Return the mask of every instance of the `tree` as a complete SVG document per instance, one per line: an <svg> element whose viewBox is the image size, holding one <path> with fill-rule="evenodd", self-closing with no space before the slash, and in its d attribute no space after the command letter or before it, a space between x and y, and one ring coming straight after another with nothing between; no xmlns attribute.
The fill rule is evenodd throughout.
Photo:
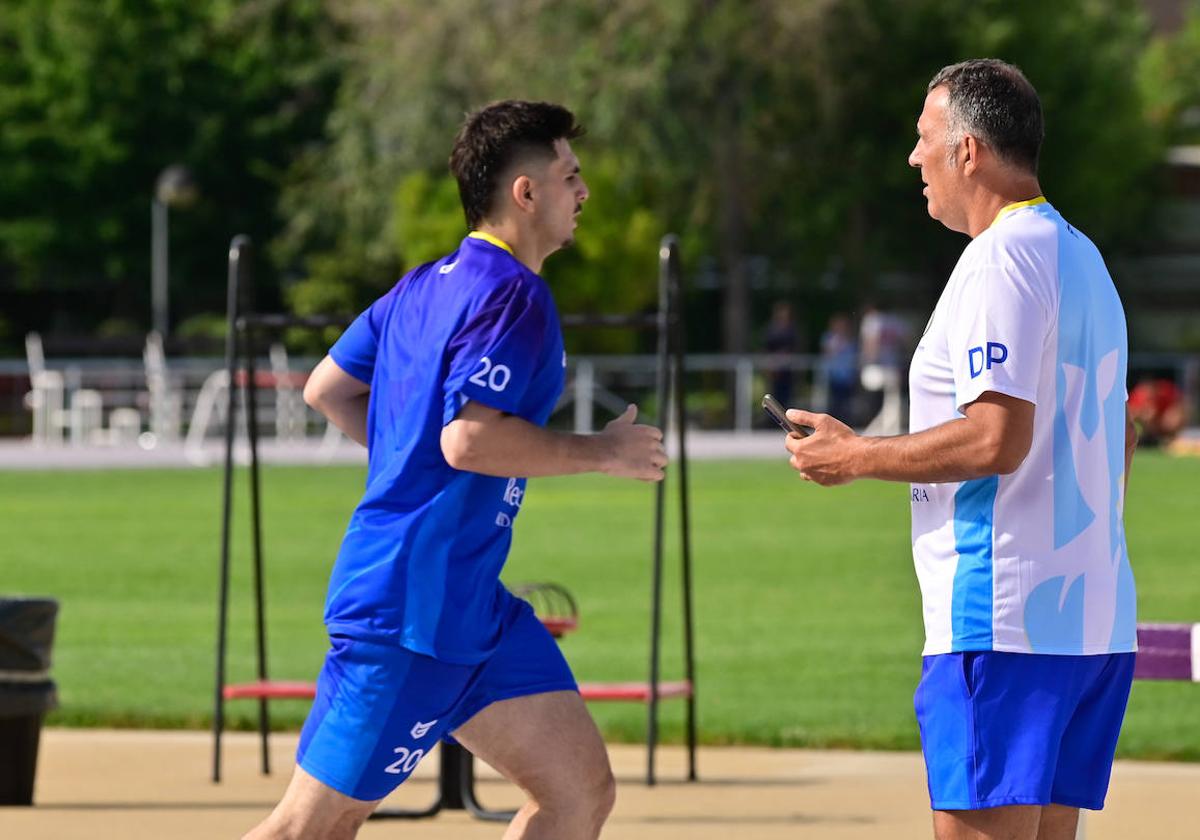
<svg viewBox="0 0 1200 840"><path fill-rule="evenodd" d="M249 4L218 0L6 0L0 23L0 151L7 173L0 183L0 262L6 297L24 327L86 333L111 318L149 325L149 203L157 174L170 163L186 163L199 185L200 201L191 211L172 215L171 242L174 308L177 316L223 308L223 258L232 234L246 231L262 243L275 235L277 190L298 149L321 135L337 78L339 58L328 51L339 35L319 0L260 0ZM274 286L268 273L266 295Z"/></svg>
<svg viewBox="0 0 1200 840"><path fill-rule="evenodd" d="M329 145L314 155L286 200L291 222L275 253L308 276L296 289L296 302L355 298L361 304L392 282L400 269L447 247L463 233L444 174L449 141L467 109L503 97L546 98L572 105L590 132L578 145L595 197L580 229L578 253L548 262L545 272L562 295L591 290L569 303L586 308L635 308L651 301L652 289L638 284L647 269L621 266L667 230L681 233L689 265L711 256L723 287L718 326L723 349L749 349L753 311L749 265L761 265L819 326L830 307L853 305L872 292L910 296L915 309L928 307L964 242L927 219L916 175L905 164L926 83L938 68L960 58L997 54L1024 67L1044 97L1049 123L1043 179L1053 201L1103 245L1129 243L1157 188L1147 175L1162 152L1161 134L1150 123L1134 74L1149 34L1135 0L1065 0L1051 9L1031 0L986 0L967 6L949 0L617 0L602 5L578 0L454 0L432 5L403 0L348 0L340 12L356 43L330 124ZM906 277L894 290L880 278ZM583 276L600 253L593 279Z"/></svg>

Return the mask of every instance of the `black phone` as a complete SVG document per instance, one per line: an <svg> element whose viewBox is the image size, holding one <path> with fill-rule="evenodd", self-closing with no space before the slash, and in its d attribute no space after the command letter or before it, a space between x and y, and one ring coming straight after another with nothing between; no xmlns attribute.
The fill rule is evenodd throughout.
<svg viewBox="0 0 1200 840"><path fill-rule="evenodd" d="M786 411L782 404L770 394L765 394L762 399L762 406L777 424L786 432L803 437L811 434L809 430L790 421L786 416Z"/></svg>

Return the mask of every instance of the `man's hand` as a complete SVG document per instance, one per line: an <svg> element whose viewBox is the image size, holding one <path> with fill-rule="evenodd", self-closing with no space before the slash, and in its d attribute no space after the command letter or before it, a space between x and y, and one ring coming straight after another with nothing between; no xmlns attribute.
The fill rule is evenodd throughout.
<svg viewBox="0 0 1200 840"><path fill-rule="evenodd" d="M790 463L799 473L801 478L825 486L845 484L859 477L857 454L863 440L847 426L832 416L790 408L786 413L790 421L814 429L812 434L806 437L789 434L786 439L785 446L791 454Z"/></svg>
<svg viewBox="0 0 1200 840"><path fill-rule="evenodd" d="M662 431L653 425L635 424L638 406L630 404L622 415L609 422L598 436L608 446L608 452L602 472L610 475L647 481L661 481L665 475L664 469L668 460L663 444Z"/></svg>

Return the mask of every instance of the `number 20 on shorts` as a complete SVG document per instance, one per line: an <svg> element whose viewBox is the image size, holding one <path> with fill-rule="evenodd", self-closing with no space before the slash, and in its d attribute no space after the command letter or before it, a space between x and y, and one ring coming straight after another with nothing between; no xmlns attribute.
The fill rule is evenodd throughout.
<svg viewBox="0 0 1200 840"><path fill-rule="evenodd" d="M404 747L397 747L393 751L397 756L397 760L385 768L385 772L392 774L411 773L416 767L424 756L424 751L420 749L410 751L410 750Z"/></svg>

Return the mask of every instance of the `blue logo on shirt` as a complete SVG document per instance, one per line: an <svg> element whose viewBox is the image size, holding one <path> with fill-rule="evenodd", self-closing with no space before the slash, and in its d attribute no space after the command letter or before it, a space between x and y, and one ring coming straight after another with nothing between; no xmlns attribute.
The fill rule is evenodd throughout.
<svg viewBox="0 0 1200 840"><path fill-rule="evenodd" d="M971 378L975 378L982 373L985 368L990 369L995 364L1002 364L1008 358L1008 349L1004 344L997 342L987 342L985 351L983 346L968 349L968 359Z"/></svg>

